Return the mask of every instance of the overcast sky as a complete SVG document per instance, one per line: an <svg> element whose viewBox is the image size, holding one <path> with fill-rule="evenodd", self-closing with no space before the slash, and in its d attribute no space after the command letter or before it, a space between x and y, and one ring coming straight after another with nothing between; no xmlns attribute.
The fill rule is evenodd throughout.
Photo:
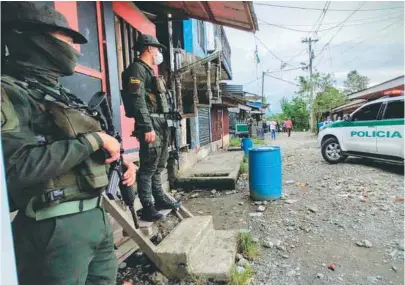
<svg viewBox="0 0 405 285"><path fill-rule="evenodd" d="M314 68L323 73L334 73L338 88L342 86L348 72L355 69L361 74L369 77L371 86L404 74L404 2L342 2L332 1L322 23L318 33L309 33L323 11L282 8L254 4L260 30L256 33L257 41L253 34L225 27L232 51L232 63L233 77L232 84L244 84L244 91L261 94L261 72L277 70L271 75L293 82L299 75L307 75L308 71L297 70L289 71L280 71L281 61L289 63L284 70L299 67L301 62L309 63L308 44L301 43L302 39L310 36L319 40L314 46L315 55ZM281 111L279 101L284 96L292 98L297 87L293 85L267 76L265 80L265 95L271 106L272 113L277 113ZM324 9L326 2L300 1L289 2L285 1L271 2L254 2L256 3ZM359 10L376 9L382 9L373 11L344 11L331 11L335 9L355 10L364 3ZM264 22L304 31L298 32L268 25ZM257 43L260 63L256 64L254 51ZM342 29L340 24L348 17ZM329 45L321 52L322 48L330 41ZM322 31L337 26L338 28ZM274 56L267 50L273 51ZM399 7L395 9L387 8Z"/></svg>

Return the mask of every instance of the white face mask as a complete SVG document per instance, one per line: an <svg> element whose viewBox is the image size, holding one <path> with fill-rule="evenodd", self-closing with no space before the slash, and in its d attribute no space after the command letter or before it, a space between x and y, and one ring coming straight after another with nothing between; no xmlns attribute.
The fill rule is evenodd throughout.
<svg viewBox="0 0 405 285"><path fill-rule="evenodd" d="M160 65L163 61L163 56L161 52L160 51L156 51L158 52L153 56L154 64L155 65Z"/></svg>

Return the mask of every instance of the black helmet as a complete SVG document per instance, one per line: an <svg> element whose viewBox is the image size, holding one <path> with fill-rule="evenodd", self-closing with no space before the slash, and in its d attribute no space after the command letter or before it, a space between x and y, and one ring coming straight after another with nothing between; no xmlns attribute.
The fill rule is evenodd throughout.
<svg viewBox="0 0 405 285"><path fill-rule="evenodd" d="M62 31L72 38L74 43L82 44L87 43L87 39L80 33L70 28L67 19L59 12L52 7L45 5L40 7L35 5L33 2L23 1L5 1L1 3L1 22L2 28L17 29L23 31L36 31L40 30L52 32L57 31Z"/></svg>
<svg viewBox="0 0 405 285"><path fill-rule="evenodd" d="M136 48L140 51L142 51L145 47L150 46L166 49L166 48L164 45L160 44L156 37L149 35L141 34L138 36Z"/></svg>

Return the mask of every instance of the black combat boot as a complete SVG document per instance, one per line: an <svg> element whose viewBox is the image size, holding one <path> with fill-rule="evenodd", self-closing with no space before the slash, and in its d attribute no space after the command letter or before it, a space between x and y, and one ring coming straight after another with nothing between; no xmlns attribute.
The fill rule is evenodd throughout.
<svg viewBox="0 0 405 285"><path fill-rule="evenodd" d="M153 204L151 204L143 207L142 211L141 220L147 221L150 222L159 221L163 221L166 219L164 215L158 212Z"/></svg>
<svg viewBox="0 0 405 285"><path fill-rule="evenodd" d="M178 200L173 201L165 196L164 198L160 199L156 199L155 204L156 209L160 210L167 209L175 209L179 208L182 204L180 201L176 201Z"/></svg>

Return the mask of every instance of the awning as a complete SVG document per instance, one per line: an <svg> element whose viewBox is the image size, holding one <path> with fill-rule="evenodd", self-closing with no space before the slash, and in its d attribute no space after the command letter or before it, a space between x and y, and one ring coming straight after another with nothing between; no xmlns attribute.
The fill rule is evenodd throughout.
<svg viewBox="0 0 405 285"><path fill-rule="evenodd" d="M258 29L258 25L256 16L254 12L253 2L245 1L158 1L161 5L180 10L185 16L196 19L234 28L251 32L256 32Z"/></svg>
<svg viewBox="0 0 405 285"><path fill-rule="evenodd" d="M348 95L348 99L352 100L355 99L376 99L385 96L384 92L395 90L404 90L404 76L400 76L398 77L390 80L379 84L368 88Z"/></svg>

